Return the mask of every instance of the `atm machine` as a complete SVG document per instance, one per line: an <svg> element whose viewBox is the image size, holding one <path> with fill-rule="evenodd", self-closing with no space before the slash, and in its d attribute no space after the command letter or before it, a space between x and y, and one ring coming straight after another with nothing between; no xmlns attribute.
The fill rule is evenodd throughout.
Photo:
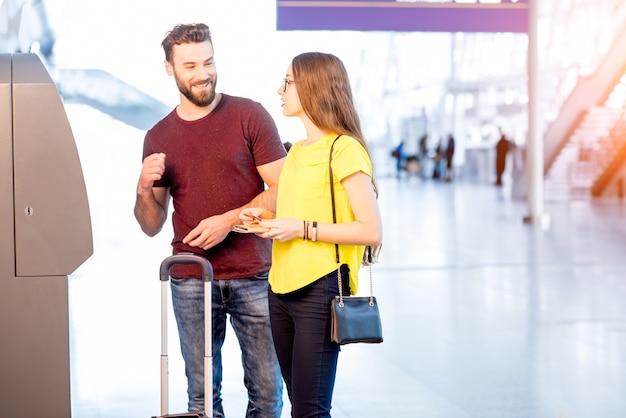
<svg viewBox="0 0 626 418"><path fill-rule="evenodd" d="M73 135L57 88L37 54L0 54L0 417L20 418L25 417L67 418L71 416L69 349L68 278L93 252L91 221L87 195L80 161Z"/></svg>

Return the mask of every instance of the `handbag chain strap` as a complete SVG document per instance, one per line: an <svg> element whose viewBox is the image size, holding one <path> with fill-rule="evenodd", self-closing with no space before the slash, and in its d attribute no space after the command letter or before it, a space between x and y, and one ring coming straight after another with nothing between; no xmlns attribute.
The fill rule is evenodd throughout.
<svg viewBox="0 0 626 418"><path fill-rule="evenodd" d="M330 185L332 209L333 219L333 223L336 223L336 214L334 192L334 181L332 167L332 157L335 143L341 135L340 133L334 140L331 146L329 160L329 169ZM335 249L338 277L339 303L340 308L344 306L343 297L342 284L341 265L339 253L339 245L335 242ZM369 278L370 290L369 305L374 306L373 295L373 278L371 260L372 262L372 256L371 247L367 245L366 249L368 258L370 260L369 267Z"/></svg>

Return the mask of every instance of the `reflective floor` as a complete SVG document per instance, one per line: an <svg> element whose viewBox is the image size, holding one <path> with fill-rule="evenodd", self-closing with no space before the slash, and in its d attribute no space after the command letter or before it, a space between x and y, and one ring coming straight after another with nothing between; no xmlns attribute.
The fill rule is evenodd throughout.
<svg viewBox="0 0 626 418"><path fill-rule="evenodd" d="M390 177L380 179L380 205L384 218L385 233L382 260L374 269L374 289L382 311L384 344L346 346L341 353L333 405L333 417L450 418L626 418L626 208L615 203L545 202L551 223L548 229L530 227L521 221L527 213L526 203L509 198L509 189L466 182L443 183L415 178L400 180ZM132 217L132 188L126 201L93 216L97 253L70 278L72 405L74 418L125 418L148 417L159 413L159 300L158 263L168 252L169 231L154 239L142 236ZM238 348L231 331L225 351L225 404L227 417L243 417L246 404ZM170 413L185 410L185 384L174 333L170 335ZM124 227L131 238L118 239L114 230ZM284 418L289 416L289 403L285 396Z"/></svg>

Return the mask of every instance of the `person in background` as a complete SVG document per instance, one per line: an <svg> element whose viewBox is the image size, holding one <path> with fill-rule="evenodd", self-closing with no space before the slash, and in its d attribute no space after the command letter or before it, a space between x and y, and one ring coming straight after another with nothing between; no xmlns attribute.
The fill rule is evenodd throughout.
<svg viewBox="0 0 626 418"><path fill-rule="evenodd" d="M180 24L170 30L162 41L167 74L172 76L179 90L180 104L146 133L144 142L143 163L138 183L134 214L143 231L151 237L159 233L167 217L170 195L173 200L173 253L192 252L207 258L212 264L214 275L212 287L213 401L213 417L224 417L221 394L222 368L221 348L224 342L228 315L241 349L245 383L248 393L247 417L279 418L282 410L282 381L271 334L267 297L268 285L267 277L271 261L271 242L252 235L229 233L238 222L243 207L252 206L274 211L278 179L286 153L272 118L261 105L248 99L216 93L217 74L210 28L204 24ZM203 284L198 266L179 265L171 268L172 303L177 322L188 385L188 412L204 411L204 325Z"/></svg>
<svg viewBox="0 0 626 418"><path fill-rule="evenodd" d="M418 144L418 155L420 166L420 177L426 177L426 173L425 168L427 167L428 153L428 134L423 134L420 138Z"/></svg>
<svg viewBox="0 0 626 418"><path fill-rule="evenodd" d="M432 158L434 163L433 168L432 179L440 179L442 176L442 161L444 156L442 148L441 139L437 144Z"/></svg>
<svg viewBox="0 0 626 418"><path fill-rule="evenodd" d="M502 186L502 177L504 172L506 168L506 161L508 150L509 152L510 143L503 131L500 128L500 138L496 145L496 179L495 186Z"/></svg>
<svg viewBox="0 0 626 418"><path fill-rule="evenodd" d="M404 149L404 141L402 141L392 150L392 155L396 160L396 175L399 180L402 176L402 174L405 170L405 167L407 159L407 155Z"/></svg>
<svg viewBox="0 0 626 418"><path fill-rule="evenodd" d="M358 273L366 246L379 248L382 238L382 224L377 202L377 192L371 161L354 104L348 76L342 61L334 55L310 51L296 56L287 70L286 76L278 92L281 96L284 116L301 118L307 137L295 143L289 153L279 180L276 213L260 208L245 208L239 216L243 222L252 223L255 216L263 219L259 223L269 230L258 235L273 240L269 298L272 333L292 409L291 416L295 418L330 417L332 398L340 346L330 341L330 302L338 293L338 266L335 255L335 244L339 244L344 292L356 293L358 284ZM329 183L329 160L331 149L337 220L333 223L331 193Z"/></svg>
<svg viewBox="0 0 626 418"><path fill-rule="evenodd" d="M451 181L453 177L453 159L455 151L455 140L453 135L449 133L448 140L446 150L445 149L446 166L445 181Z"/></svg>

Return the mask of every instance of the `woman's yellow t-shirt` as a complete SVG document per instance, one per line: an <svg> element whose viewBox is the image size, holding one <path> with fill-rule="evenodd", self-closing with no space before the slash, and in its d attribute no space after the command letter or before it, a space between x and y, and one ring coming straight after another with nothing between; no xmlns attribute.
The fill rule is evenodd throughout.
<svg viewBox="0 0 626 418"><path fill-rule="evenodd" d="M323 223L333 223L329 176L329 159L331 146L338 134L330 134L308 146L302 146L302 140L293 145L288 154L279 179L276 214L276 218L292 218ZM300 238L284 242L274 241L272 253L272 264L269 274L269 282L274 293L282 294L289 293L302 288L331 272L337 269L334 243L306 240ZM343 134L335 143L332 162L337 223L352 222L354 218L347 194L341 182L345 177L360 171L372 177L372 165L368 153L358 141ZM364 249L363 245L339 245L340 260L342 264L348 264L350 269L350 288L352 294L356 293L358 285L358 274Z"/></svg>

